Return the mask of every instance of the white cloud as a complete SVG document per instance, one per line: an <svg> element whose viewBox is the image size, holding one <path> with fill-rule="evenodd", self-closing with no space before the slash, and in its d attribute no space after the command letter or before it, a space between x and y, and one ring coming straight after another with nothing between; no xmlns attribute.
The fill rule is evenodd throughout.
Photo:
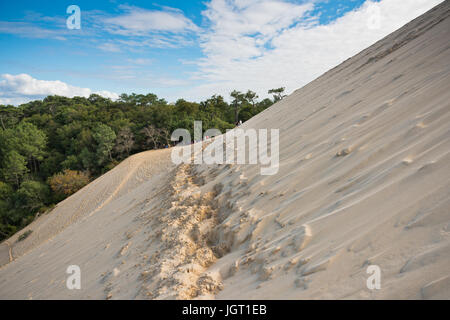
<svg viewBox="0 0 450 320"><path fill-rule="evenodd" d="M101 50L109 52L130 51L141 50L146 47L151 48L178 48L196 44L194 39L200 30L198 26L185 16L181 10L168 7L162 7L161 10L149 10L137 7L125 5L120 5L121 13L117 15L110 15L103 12L95 12L89 15L89 20L95 26L95 30L102 30L108 34L109 42L96 46Z"/></svg>
<svg viewBox="0 0 450 320"><path fill-rule="evenodd" d="M119 97L120 96L116 93L105 90L102 90L94 92L91 93L97 94L105 98L108 98L112 100L117 100Z"/></svg>
<svg viewBox="0 0 450 320"><path fill-rule="evenodd" d="M98 48L104 51L109 52L120 52L121 50L119 46L115 44L110 42L105 42L107 43L103 43L99 45L98 44Z"/></svg>
<svg viewBox="0 0 450 320"><path fill-rule="evenodd" d="M361 7L348 13L328 25L319 25L308 10L312 8L313 2L300 5L285 1L239 0L211 0L203 14L210 22L210 29L203 34L201 46L205 57L198 62L199 70L195 75L196 79L202 80L206 83L184 92L188 98L205 98L216 92L227 96L232 89L244 90L249 89L256 90L262 97L271 88L285 86L289 92L304 85L326 71L387 35L442 1L438 0L383 0L378 3L368 1ZM381 12L379 28L374 28L373 20L374 6Z"/></svg>
<svg viewBox="0 0 450 320"><path fill-rule="evenodd" d="M154 61L153 59L143 58L138 58L134 59L128 59L128 63L129 62L136 65L148 65L153 63Z"/></svg>
<svg viewBox="0 0 450 320"><path fill-rule="evenodd" d="M2 74L0 82L0 104L11 104L16 105L37 99L41 99L49 95L57 95L69 97L79 96L86 97L94 93L114 100L120 98L115 92L104 91L94 92L88 88L83 88L69 85L61 81L55 81L39 80L34 78L27 74L20 74L16 75L6 74Z"/></svg>
<svg viewBox="0 0 450 320"><path fill-rule="evenodd" d="M178 33L198 31L198 27L179 10L168 8L164 8L164 10L149 10L128 6L120 6L126 13L115 17L105 18L104 20L105 26L110 32L123 35L127 35L141 36L156 32L171 32Z"/></svg>
<svg viewBox="0 0 450 320"><path fill-rule="evenodd" d="M200 29L197 25L184 15L181 10L168 7L162 7L158 10L150 10L128 5L118 5L119 13L112 14L99 10L82 10L82 28L78 30L68 30L66 26L67 15L47 17L35 12L30 12L20 21L0 21L0 34L12 34L23 37L30 38L65 40L75 39L80 42L85 41L93 43L98 49L108 52L117 52L131 50L136 47L177 48L194 44L193 40ZM98 44L101 40L105 43Z"/></svg>
<svg viewBox="0 0 450 320"><path fill-rule="evenodd" d="M0 21L0 34L12 34L24 37L41 39L46 38L50 39L63 40L61 41L67 40L66 36L68 35L67 30L63 29L54 30L44 27L38 25L34 23L26 22L20 22Z"/></svg>

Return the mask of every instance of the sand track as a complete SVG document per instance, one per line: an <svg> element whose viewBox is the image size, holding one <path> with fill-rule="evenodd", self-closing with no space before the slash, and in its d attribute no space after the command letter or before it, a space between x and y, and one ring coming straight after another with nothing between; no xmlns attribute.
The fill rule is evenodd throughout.
<svg viewBox="0 0 450 320"><path fill-rule="evenodd" d="M217 215L213 200L215 195L211 192L202 194L200 187L194 181L192 165L180 165L176 170L171 187L167 211L163 212L152 222L157 238L153 240L156 244L157 250L150 258L149 267L141 274L144 281L149 280L149 285L145 287L145 295L155 299L173 298L180 299L190 299L198 297L205 297L209 298L219 291L221 287L220 277L205 272L217 259L211 247L209 238L211 231L216 225Z"/></svg>

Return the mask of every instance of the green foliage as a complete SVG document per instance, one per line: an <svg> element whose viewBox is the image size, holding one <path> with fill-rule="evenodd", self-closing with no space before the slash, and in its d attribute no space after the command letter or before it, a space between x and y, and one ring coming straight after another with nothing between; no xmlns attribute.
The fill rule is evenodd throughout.
<svg viewBox="0 0 450 320"><path fill-rule="evenodd" d="M4 182L0 181L0 239L3 238L16 231L16 228L12 225L9 224L8 215L10 207L10 202L14 193L13 188Z"/></svg>
<svg viewBox="0 0 450 320"><path fill-rule="evenodd" d="M286 95L284 95L285 87L279 87L281 88L272 89L268 90L268 94L272 94L274 99L274 102L277 102L283 99Z"/></svg>
<svg viewBox="0 0 450 320"><path fill-rule="evenodd" d="M235 117L234 122L237 124L239 120L239 110L241 109L242 105L246 100L245 99L245 95L238 91L234 90L233 90L230 95L233 99L232 104L234 108L234 113Z"/></svg>
<svg viewBox="0 0 450 320"><path fill-rule="evenodd" d="M26 161L24 157L20 155L17 151L13 150L7 153L4 157L2 165L2 174L6 181L13 183L17 186L19 186L22 179L25 174L28 170L26 166Z"/></svg>
<svg viewBox="0 0 450 320"><path fill-rule="evenodd" d="M29 213L32 213L36 211L45 204L49 196L49 189L48 185L38 181L34 181L30 180L22 183L16 193L17 195L17 200L16 205L21 209L28 210Z"/></svg>
<svg viewBox="0 0 450 320"><path fill-rule="evenodd" d="M34 219L37 212L42 212L74 192L90 181L88 177L95 178L114 167L122 160L132 154L150 149L162 148L171 143L170 134L177 128L190 129L192 137L194 120L203 120L203 131L216 128L223 132L234 127L238 120L246 121L271 105L273 101L269 98L257 102L258 96L250 90L245 93L233 91L231 95L232 102L228 104L222 96L216 95L199 103L180 99L174 104L170 104L153 94L122 94L116 102L94 94L88 98L80 97L69 98L58 96L49 96L42 100L33 101L16 107L0 105L0 241L21 229ZM274 100L282 96L283 91L274 92Z"/></svg>
<svg viewBox="0 0 450 320"><path fill-rule="evenodd" d="M18 237L17 241L19 242L22 241L28 237L33 231L32 230L28 230L26 231Z"/></svg>
<svg viewBox="0 0 450 320"><path fill-rule="evenodd" d="M39 130L34 124L23 121L15 128L14 136L15 140L15 149L22 155L28 159L42 160L45 153L47 138L44 132Z"/></svg>
<svg viewBox="0 0 450 320"><path fill-rule="evenodd" d="M1 181L0 182L0 200L7 200L12 196L13 192L13 188L7 184Z"/></svg>
<svg viewBox="0 0 450 320"><path fill-rule="evenodd" d="M93 135L94 140L97 142L97 160L100 165L104 163L109 159L109 160L113 161L112 157L111 152L114 146L114 142L116 138L115 132L107 125L103 124L100 124L95 127Z"/></svg>

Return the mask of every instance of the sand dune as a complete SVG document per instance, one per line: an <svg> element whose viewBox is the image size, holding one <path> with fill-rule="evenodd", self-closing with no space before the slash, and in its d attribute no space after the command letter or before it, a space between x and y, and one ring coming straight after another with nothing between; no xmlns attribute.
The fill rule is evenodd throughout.
<svg viewBox="0 0 450 320"><path fill-rule="evenodd" d="M19 233L0 246L0 299L200 299L205 298L228 299L450 299L450 35L450 3L447 1L318 78L244 124L243 128L280 128L280 168L276 175L263 176L256 165L174 165L170 159L170 149L147 152L135 155L58 205L52 213L42 216L26 228L34 231L27 239L17 242ZM82 290L66 289L66 268L70 265L79 265L82 273ZM381 290L369 290L366 285L368 265L378 265L381 271Z"/></svg>

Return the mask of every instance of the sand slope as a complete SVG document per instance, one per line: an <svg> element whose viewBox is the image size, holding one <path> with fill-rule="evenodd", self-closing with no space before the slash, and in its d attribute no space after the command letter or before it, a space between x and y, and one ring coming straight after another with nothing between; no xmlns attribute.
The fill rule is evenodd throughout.
<svg viewBox="0 0 450 320"><path fill-rule="evenodd" d="M345 299L450 298L450 42L450 3L447 1L322 76L244 124L243 128L280 128L280 170L275 176L262 176L258 165L174 165L170 160L170 150L151 151L132 156L117 167L61 203L53 212L40 218L28 227L34 232L22 242L16 242L18 234L0 247L0 278L0 298L15 299L79 299L181 299L196 298L239 299L265 298L276 299ZM82 272L82 290L68 290L65 285L67 265L79 265ZM381 290L369 290L366 286L368 265L378 265L381 270ZM14 261L9 263L9 244Z"/></svg>

